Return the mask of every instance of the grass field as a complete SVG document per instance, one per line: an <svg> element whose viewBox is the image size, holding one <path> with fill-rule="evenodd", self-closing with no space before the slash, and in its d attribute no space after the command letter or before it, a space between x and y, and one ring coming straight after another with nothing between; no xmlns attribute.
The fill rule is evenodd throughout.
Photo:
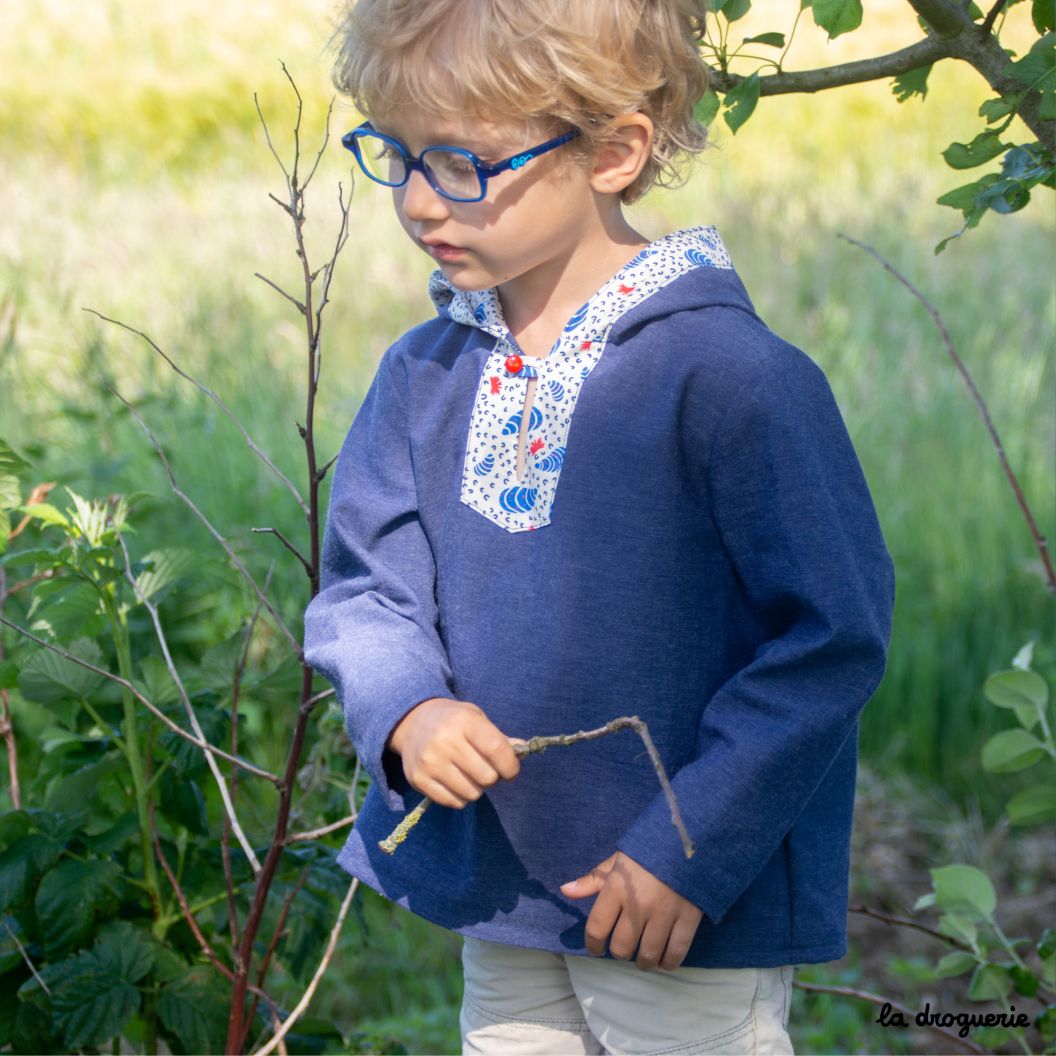
<svg viewBox="0 0 1056 1056"><path fill-rule="evenodd" d="M303 141L313 157L329 99L328 4L277 0L249 5L222 0L136 5L45 0L0 9L0 179L9 206L0 213L0 435L37 461L40 478L68 483L82 493L170 489L148 441L102 382L136 403L164 442L183 486L261 571L282 552L248 529L266 523L303 539L302 520L223 417L139 341L82 310L88 307L147 331L181 366L220 393L286 474L303 480L304 338L298 319L254 271L293 289L298 271L287 219L268 198L282 183L260 129L252 95L257 92L280 153L288 157L295 106L278 61L284 60L304 95ZM960 227L960 214L934 204L937 196L982 172L959 174L945 166L940 153L952 140L968 141L983 127L976 109L990 94L974 71L948 63L933 69L928 97L898 105L887 81L805 96L768 98L735 137L720 120L686 187L652 194L630 212L650 238L682 225L715 223L764 321L825 368L856 444L897 569L898 596L888 672L862 719L862 752L881 772L908 772L940 782L953 797L992 812L1017 787L1014 777L983 775L977 761L982 741L1006 722L982 697L982 681L1034 637L1036 666L1051 679L1056 663L1053 614L1029 535L976 408L923 307L868 254L837 236L844 234L875 247L936 306L984 398L1044 535L1055 538L1053 196L1045 189L1018 215L991 217L935 257L931 247ZM406 242L382 189L355 183L351 239L336 273L326 329L317 439L324 460L337 449L382 350L410 325L433 314L425 290L431 262ZM804 15L786 66L806 68L892 50L920 36L907 4L868 1L864 28L829 44ZM335 104L331 141L308 196L310 249L319 263L334 239L338 180L350 187L350 160L335 139L357 119L347 101ZM738 36L790 27L796 3L758 3ZM291 563L277 573L283 607L295 622L306 600L300 571ZM173 503L158 515L158 530L209 540ZM1006 47L1030 46L1029 4L1008 15Z"/></svg>

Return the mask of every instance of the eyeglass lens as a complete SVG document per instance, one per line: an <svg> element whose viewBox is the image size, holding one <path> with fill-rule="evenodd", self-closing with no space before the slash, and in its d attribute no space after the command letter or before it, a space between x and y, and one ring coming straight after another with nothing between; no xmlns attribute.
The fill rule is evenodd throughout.
<svg viewBox="0 0 1056 1056"><path fill-rule="evenodd" d="M460 153L439 148L429 148L421 154L422 163L431 175L431 181L453 197L471 199L477 198L482 192L480 180L475 167L469 158ZM406 166L400 152L384 139L367 133L358 137L359 152L364 167L374 179L393 186L400 185L407 176Z"/></svg>

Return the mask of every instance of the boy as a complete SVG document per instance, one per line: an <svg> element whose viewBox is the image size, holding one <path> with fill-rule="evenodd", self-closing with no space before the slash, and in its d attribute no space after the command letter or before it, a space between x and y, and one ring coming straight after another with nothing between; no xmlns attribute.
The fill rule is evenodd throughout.
<svg viewBox="0 0 1056 1056"><path fill-rule="evenodd" d="M305 613L305 656L336 688L354 747L374 781L338 862L394 902L464 936L463 1052L792 1052L786 1029L793 967L844 956L858 716L885 670L895 577L864 477L824 372L759 319L714 226L690 228L650 241L629 225L620 208L672 173L672 161L706 145L691 109L707 83L698 51L704 3L685 0L358 0L343 20L335 81L368 119L343 139L369 177L390 187L401 226L439 265L429 285L438 316L413 328L386 351L336 462L322 557L322 588ZM647 753L629 731L518 759L512 745L531 736L591 729L625 714L645 720L669 775L695 853L688 859ZM394 855L377 846L424 794L435 801Z"/></svg>

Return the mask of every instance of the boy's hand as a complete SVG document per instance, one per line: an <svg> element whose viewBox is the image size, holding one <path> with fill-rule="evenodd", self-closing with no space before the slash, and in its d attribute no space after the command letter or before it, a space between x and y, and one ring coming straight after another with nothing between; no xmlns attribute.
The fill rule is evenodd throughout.
<svg viewBox="0 0 1056 1056"><path fill-rule="evenodd" d="M482 795L485 789L503 778L512 781L520 772L520 761L512 747L523 739L509 737L495 726L480 707L473 703L445 698L429 698L410 710L393 729L387 745L401 756L405 777L414 788L438 804L459 809Z"/></svg>
<svg viewBox="0 0 1056 1056"><path fill-rule="evenodd" d="M665 969L672 970L680 966L697 931L704 912L630 857L618 851L580 878L561 885L561 890L571 898L583 898L598 894L586 923L586 945L591 954L602 957L611 933L610 951L615 958L629 960L640 945L636 966L643 970Z"/></svg>

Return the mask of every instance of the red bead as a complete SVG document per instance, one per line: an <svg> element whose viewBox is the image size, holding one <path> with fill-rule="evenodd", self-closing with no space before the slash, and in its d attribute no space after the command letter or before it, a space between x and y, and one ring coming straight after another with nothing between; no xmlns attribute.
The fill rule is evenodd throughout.
<svg viewBox="0 0 1056 1056"><path fill-rule="evenodd" d="M520 372L523 366L523 361L521 357L514 352L506 357L505 364L506 369L511 373L516 374Z"/></svg>

